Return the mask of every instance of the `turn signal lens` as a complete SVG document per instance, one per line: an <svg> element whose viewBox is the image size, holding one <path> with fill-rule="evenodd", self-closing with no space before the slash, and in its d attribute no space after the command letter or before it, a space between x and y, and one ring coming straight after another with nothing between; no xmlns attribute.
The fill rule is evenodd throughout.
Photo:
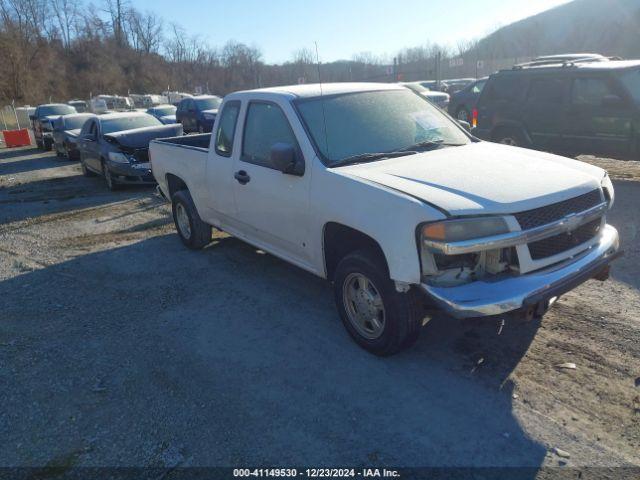
<svg viewBox="0 0 640 480"><path fill-rule="evenodd" d="M428 224L423 227L422 232L423 239L438 242L455 242L482 238L501 234L508 233L509 229L503 217L477 217L443 221Z"/></svg>
<svg viewBox="0 0 640 480"><path fill-rule="evenodd" d="M472 112L472 127L477 127L478 119L478 111L475 107Z"/></svg>

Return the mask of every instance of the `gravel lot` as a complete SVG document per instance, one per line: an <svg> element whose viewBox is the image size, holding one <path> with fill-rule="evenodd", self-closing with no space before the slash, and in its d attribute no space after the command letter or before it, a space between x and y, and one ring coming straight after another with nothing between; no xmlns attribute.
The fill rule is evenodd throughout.
<svg viewBox="0 0 640 480"><path fill-rule="evenodd" d="M640 163L583 158L609 167L615 178L616 204L609 219L620 231L626 256L616 263L610 282L590 281L561 299L541 322L509 322L501 329L496 321L457 321L439 316L429 322L415 348L392 358L378 359L354 346L339 321L327 283L221 233L201 253L186 250L174 232L167 205L149 188L130 188L110 194L100 178L82 178L78 165L32 149L0 150L0 386L0 466L159 466L401 466L533 466L531 477L546 478L552 470L537 467L640 466ZM609 468L596 470L605 478L621 478L621 471ZM577 364L575 371L555 368L566 361ZM570 454L569 459L557 455L556 447Z"/></svg>

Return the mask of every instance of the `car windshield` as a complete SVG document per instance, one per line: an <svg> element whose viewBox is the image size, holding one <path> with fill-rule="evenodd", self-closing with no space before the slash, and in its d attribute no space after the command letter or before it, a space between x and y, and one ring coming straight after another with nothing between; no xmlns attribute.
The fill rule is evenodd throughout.
<svg viewBox="0 0 640 480"><path fill-rule="evenodd" d="M120 117L101 121L103 134L105 134L139 128L157 126L161 126L162 124L159 120L152 116L148 115L124 117Z"/></svg>
<svg viewBox="0 0 640 480"><path fill-rule="evenodd" d="M221 99L217 97L209 97L211 98L198 99L194 99L195 102L199 110L205 110L214 109L218 108L221 103Z"/></svg>
<svg viewBox="0 0 640 480"><path fill-rule="evenodd" d="M636 102L640 102L640 69L633 69L635 70L626 71L621 75L621 79L623 83L628 90L631 95Z"/></svg>
<svg viewBox="0 0 640 480"><path fill-rule="evenodd" d="M177 108L174 106L167 106L165 107L157 107L153 109L153 113L160 116L173 115L176 113Z"/></svg>
<svg viewBox="0 0 640 480"><path fill-rule="evenodd" d="M84 116L80 117L69 117L64 119L64 123L65 129L66 130L80 129L84 124L89 117L87 116Z"/></svg>
<svg viewBox="0 0 640 480"><path fill-rule="evenodd" d="M316 97L296 101L296 105L317 147L328 165L336 164L352 157L375 153L395 152L405 150L419 149L428 145L432 147L438 145L463 145L470 142L469 137L453 122L428 101L406 89L398 90L352 93L326 97Z"/></svg>
<svg viewBox="0 0 640 480"><path fill-rule="evenodd" d="M53 105L49 106L45 106L39 107L38 113L40 117L54 115L63 115L68 114L77 113L75 109L71 106L67 105Z"/></svg>

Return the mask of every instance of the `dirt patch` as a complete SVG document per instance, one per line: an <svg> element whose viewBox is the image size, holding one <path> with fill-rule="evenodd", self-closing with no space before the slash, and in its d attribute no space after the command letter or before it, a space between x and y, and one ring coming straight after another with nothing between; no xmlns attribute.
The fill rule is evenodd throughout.
<svg viewBox="0 0 640 480"><path fill-rule="evenodd" d="M602 168L608 171L609 174L612 179L627 180L640 181L640 161L624 161L612 159L595 157L589 155L586 155L578 157L579 160Z"/></svg>

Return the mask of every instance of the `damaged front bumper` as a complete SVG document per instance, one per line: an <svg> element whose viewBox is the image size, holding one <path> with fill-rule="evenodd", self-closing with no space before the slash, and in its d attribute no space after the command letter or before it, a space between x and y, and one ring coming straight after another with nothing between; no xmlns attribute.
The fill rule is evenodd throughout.
<svg viewBox="0 0 640 480"><path fill-rule="evenodd" d="M617 229L607 224L600 234L599 241L587 250L564 262L541 270L518 276L487 278L462 285L450 287L435 286L424 283L420 286L432 300L447 313L457 318L465 318L498 315L516 310L548 304L550 300L571 290L591 278L600 276L608 267L611 262L622 254L619 250L619 238Z"/></svg>

